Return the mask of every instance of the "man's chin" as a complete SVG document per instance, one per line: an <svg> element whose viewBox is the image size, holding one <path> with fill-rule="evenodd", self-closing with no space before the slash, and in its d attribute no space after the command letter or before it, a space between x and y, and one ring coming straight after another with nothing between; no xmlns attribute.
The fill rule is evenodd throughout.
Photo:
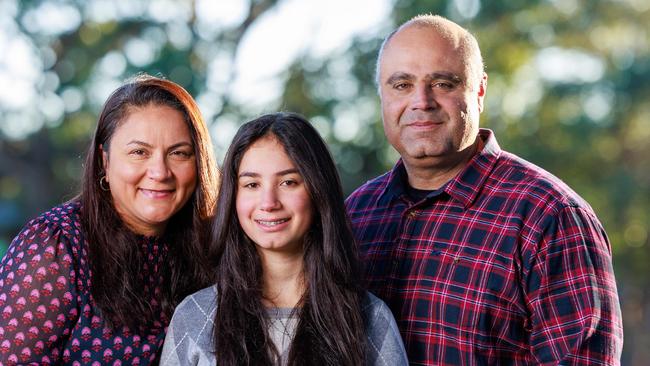
<svg viewBox="0 0 650 366"><path fill-rule="evenodd" d="M426 144L411 144L410 146L406 146L405 153L412 159L424 159L439 158L445 156L444 152L437 149L433 148L432 144L424 145Z"/></svg>

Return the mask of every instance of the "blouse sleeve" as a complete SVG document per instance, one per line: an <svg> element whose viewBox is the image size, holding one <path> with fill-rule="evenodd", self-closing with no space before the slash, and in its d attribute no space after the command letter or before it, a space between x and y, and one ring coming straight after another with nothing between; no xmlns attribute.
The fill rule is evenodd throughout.
<svg viewBox="0 0 650 366"><path fill-rule="evenodd" d="M0 359L5 360L7 365L34 363L46 365L56 363L60 358L63 345L65 345L78 316L77 304L76 275L73 264L73 256L70 240L77 240L66 233L61 223L54 223L43 218L39 218L28 223L13 241L0 265Z"/></svg>

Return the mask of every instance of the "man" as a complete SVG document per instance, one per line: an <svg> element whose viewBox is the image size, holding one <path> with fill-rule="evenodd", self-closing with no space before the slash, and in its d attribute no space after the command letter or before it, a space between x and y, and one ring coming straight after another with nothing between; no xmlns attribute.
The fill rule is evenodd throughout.
<svg viewBox="0 0 650 366"><path fill-rule="evenodd" d="M412 365L462 364L467 365L499 364L522 365L558 364L567 365L619 365L623 339L620 309L611 261L611 247L604 230L590 206L559 179L531 163L500 149L493 132L478 127L487 87L487 78L477 42L465 29L442 17L426 15L411 19L386 38L378 56L377 75L385 135L401 157L391 171L368 182L354 192L346 202L363 260L368 288L389 305L398 321Z"/></svg>

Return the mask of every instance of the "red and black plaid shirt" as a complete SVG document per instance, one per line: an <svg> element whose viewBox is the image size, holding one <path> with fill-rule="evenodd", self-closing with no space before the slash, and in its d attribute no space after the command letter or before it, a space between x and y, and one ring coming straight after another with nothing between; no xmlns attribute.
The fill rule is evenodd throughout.
<svg viewBox="0 0 650 366"><path fill-rule="evenodd" d="M406 173L401 160L391 171L365 184L353 193L346 202L364 265L368 289L384 300L395 314L410 360L413 365L553 364L572 365L619 365L623 341L622 320L611 259L611 248L605 232L590 206L558 178L536 166L500 149L492 131L482 129L480 133L485 145L463 171L440 190L432 192L417 202L411 202L406 190Z"/></svg>

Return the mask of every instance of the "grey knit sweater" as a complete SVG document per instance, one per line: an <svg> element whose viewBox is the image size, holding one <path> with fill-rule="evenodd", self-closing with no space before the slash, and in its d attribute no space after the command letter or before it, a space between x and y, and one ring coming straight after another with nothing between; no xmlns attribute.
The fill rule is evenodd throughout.
<svg viewBox="0 0 650 366"><path fill-rule="evenodd" d="M212 286L194 293L183 300L176 309L168 329L162 353L161 362L162 366L189 365L216 365L213 338L213 322L216 309L216 287ZM383 301L368 292L361 309L366 314L367 351L366 364L376 366L395 366L408 365L406 353L398 330L393 315Z"/></svg>

